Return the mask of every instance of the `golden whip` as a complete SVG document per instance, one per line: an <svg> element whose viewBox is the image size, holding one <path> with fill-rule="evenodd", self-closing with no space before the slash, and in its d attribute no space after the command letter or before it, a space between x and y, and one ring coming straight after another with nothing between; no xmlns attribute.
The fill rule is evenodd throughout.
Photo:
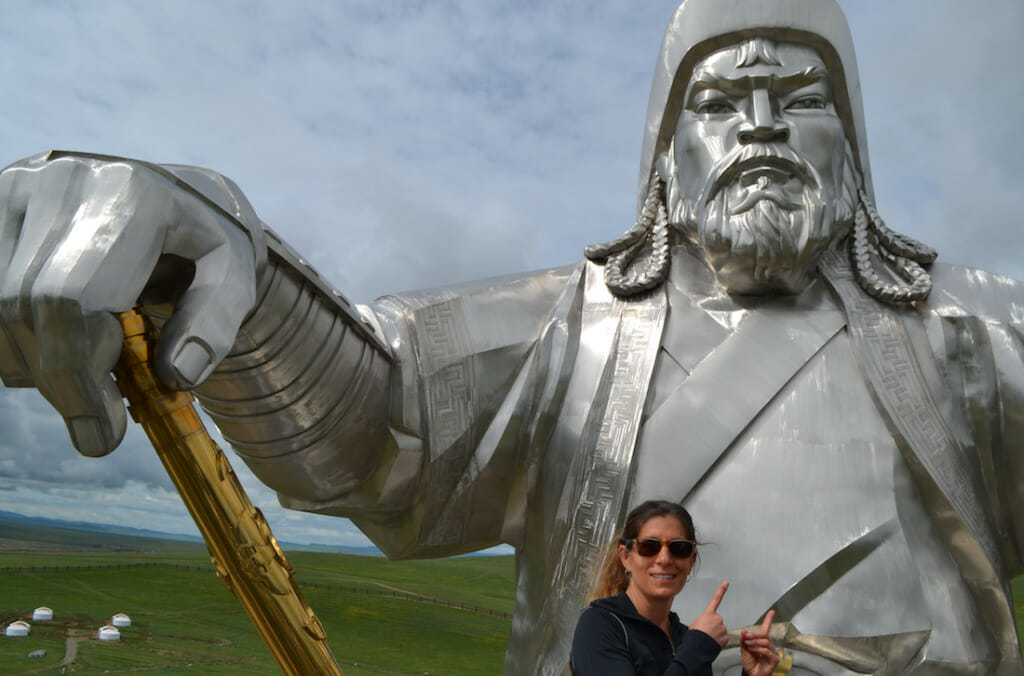
<svg viewBox="0 0 1024 676"><path fill-rule="evenodd" d="M294 580L293 572L261 512L250 502L223 452L211 438L194 408L190 393L173 391L160 383L150 361L153 337L149 323L141 312L130 311L119 316L124 330L124 349L114 373L122 394L127 398L132 419L142 425L203 536L219 576L239 600L284 674L290 676L343 675L327 645L325 632Z"/></svg>

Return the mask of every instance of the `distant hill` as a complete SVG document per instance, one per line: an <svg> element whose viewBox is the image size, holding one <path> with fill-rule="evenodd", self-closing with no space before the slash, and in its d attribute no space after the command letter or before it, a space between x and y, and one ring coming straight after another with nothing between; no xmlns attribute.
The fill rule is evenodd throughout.
<svg viewBox="0 0 1024 676"><path fill-rule="evenodd" d="M202 539L197 536L167 533L153 530L114 525L64 520L42 517L36 517L0 510L0 525L15 525L72 531L82 531L92 533L104 533L112 535L135 538L169 540L202 544Z"/></svg>
<svg viewBox="0 0 1024 676"><path fill-rule="evenodd" d="M0 510L0 550L28 549L33 550L104 551L205 551L205 545L200 537L115 525L27 516L7 511ZM366 556L384 556L375 546L353 547L301 544L280 541L282 548L286 550L352 554Z"/></svg>

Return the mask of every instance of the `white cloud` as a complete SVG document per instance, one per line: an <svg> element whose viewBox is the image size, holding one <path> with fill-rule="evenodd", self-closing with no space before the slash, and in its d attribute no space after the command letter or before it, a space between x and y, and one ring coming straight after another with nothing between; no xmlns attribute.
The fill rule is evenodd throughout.
<svg viewBox="0 0 1024 676"><path fill-rule="evenodd" d="M903 0L891 3L846 2L859 55L873 171L879 206L891 226L937 246L941 259L993 270L1018 278L1024 277L1020 260L1019 213L1016 208L1022 170L1019 158L1024 147L1014 112L1024 103L1024 80L1015 71L1024 58L1018 27L1024 24L1024 5L1016 2L987 3L984 7L951 1Z"/></svg>

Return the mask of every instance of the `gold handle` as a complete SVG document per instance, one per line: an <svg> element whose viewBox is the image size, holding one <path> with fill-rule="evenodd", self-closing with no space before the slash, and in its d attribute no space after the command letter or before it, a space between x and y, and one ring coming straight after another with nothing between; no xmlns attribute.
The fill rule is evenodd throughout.
<svg viewBox="0 0 1024 676"><path fill-rule="evenodd" d="M189 393L170 390L159 381L151 365L152 332L145 316L134 309L119 316L124 332L124 349L114 372L120 391L127 398L132 418L143 427L204 538L218 574L241 603L284 674L290 676L343 675L328 646L325 631L294 581L293 572L261 512L250 502L227 459L206 430L193 405L193 398Z"/></svg>
<svg viewBox="0 0 1024 676"><path fill-rule="evenodd" d="M793 660L792 653L787 652L783 647L777 650L780 660L773 672L773 676L787 676L793 665Z"/></svg>

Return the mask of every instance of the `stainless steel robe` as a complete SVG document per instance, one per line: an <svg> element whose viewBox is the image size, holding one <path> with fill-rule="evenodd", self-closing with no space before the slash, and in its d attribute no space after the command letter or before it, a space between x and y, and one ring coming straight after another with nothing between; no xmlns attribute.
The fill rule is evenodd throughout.
<svg viewBox="0 0 1024 676"><path fill-rule="evenodd" d="M927 351L927 387L938 390L950 428L978 466L988 533L975 533L947 514L930 514L931 501L898 447L849 337L845 312L824 281L795 298L736 299L719 294L705 267L680 249L674 256L671 284L637 299L617 300L604 288L600 268L591 263L437 291L385 297L362 313L386 337L396 362L390 369L374 367L343 389L382 393L390 398L390 408L345 407L323 442L272 456L242 444L242 455L289 507L351 517L389 556L414 557L449 555L506 541L517 549L517 601L505 670L510 674L561 673L591 565L630 506L651 496L683 500L692 508L705 544L702 567L677 602L684 619L709 598L708 586L728 577L734 584L721 610L730 627L750 625L773 604L782 610L787 647L797 650L796 670L823 673L928 671L1022 673L1006 580L1018 570L1020 527L1014 520L1024 498L1019 448L1023 422L1020 320L1024 315L1024 289L1016 282L972 270L936 265L932 300L911 312L923 320L915 355ZM987 563L1004 581L991 585L948 554L950 539L998 541L996 559ZM317 477L348 477L339 487ZM735 664L727 651L718 668ZM280 407L267 417L291 415ZM203 392L217 394L215 380Z"/></svg>

